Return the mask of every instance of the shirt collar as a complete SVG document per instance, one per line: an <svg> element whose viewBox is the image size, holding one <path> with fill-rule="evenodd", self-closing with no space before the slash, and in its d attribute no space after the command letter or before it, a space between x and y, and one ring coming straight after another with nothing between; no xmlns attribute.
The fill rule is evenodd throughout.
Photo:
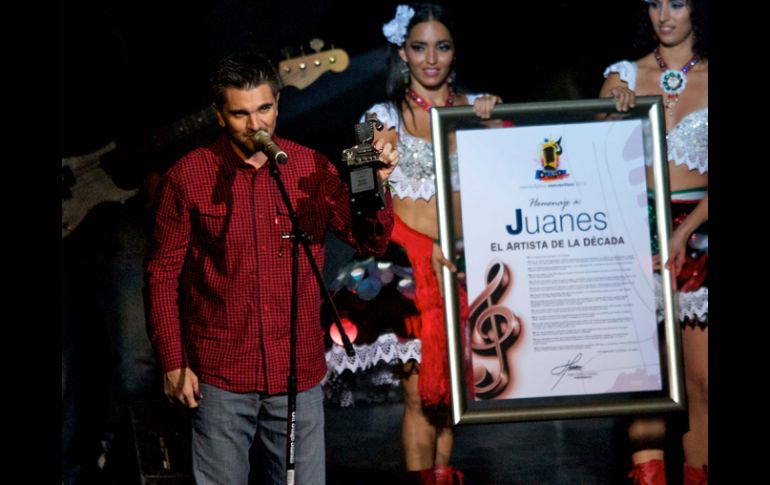
<svg viewBox="0 0 770 485"><path fill-rule="evenodd" d="M234 150L229 138L226 133L224 133L212 143L212 147L215 153L220 153L222 158L218 159L218 163L224 172L228 174L233 173L239 168L250 167L250 165L246 164Z"/></svg>

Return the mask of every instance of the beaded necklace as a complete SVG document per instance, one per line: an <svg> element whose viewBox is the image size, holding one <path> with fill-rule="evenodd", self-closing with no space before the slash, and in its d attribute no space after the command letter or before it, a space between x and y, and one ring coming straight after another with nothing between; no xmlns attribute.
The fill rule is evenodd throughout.
<svg viewBox="0 0 770 485"><path fill-rule="evenodd" d="M661 73L659 84L665 94L664 103L666 109L669 115L673 117L673 112L674 108L679 101L679 96L685 89L687 82L686 74L701 58L696 54L679 70L669 69L660 52L660 48L656 47L654 53L656 61L663 72Z"/></svg>
<svg viewBox="0 0 770 485"><path fill-rule="evenodd" d="M429 112L431 107L431 105L425 100L410 88L408 86L406 89L406 95L410 98L424 110L424 111ZM449 107L453 106L454 100L454 92L451 86L449 88L449 92L445 106Z"/></svg>

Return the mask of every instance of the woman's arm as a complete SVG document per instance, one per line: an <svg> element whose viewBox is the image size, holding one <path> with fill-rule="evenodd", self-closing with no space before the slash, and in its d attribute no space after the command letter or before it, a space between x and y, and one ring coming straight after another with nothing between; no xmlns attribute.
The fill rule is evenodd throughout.
<svg viewBox="0 0 770 485"><path fill-rule="evenodd" d="M700 225L708 220L708 191L704 197L687 217L674 231L671 237L669 244L670 255L666 265L677 276L680 272L684 263L687 250L687 243L691 235Z"/></svg>
<svg viewBox="0 0 770 485"><path fill-rule="evenodd" d="M625 112L629 109L635 107L635 93L629 88L628 84L620 78L619 74L615 73L611 73L603 84L599 94L600 98L614 98L616 103L616 109L620 112Z"/></svg>
<svg viewBox="0 0 770 485"><path fill-rule="evenodd" d="M495 105L502 102L502 99L498 96L490 94L483 94L475 98L473 105L474 113L479 117L483 119L488 119L491 117L491 113Z"/></svg>

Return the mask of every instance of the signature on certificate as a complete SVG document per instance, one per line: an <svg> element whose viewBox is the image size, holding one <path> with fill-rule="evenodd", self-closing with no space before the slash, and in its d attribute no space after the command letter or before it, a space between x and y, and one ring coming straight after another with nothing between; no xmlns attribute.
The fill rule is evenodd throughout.
<svg viewBox="0 0 770 485"><path fill-rule="evenodd" d="M582 359L582 353L579 353L574 357L566 362L568 363L561 365L559 365L551 369L551 375L559 376L552 388L552 390L556 388L568 371L572 370L576 371L582 369L582 366L576 364Z"/></svg>

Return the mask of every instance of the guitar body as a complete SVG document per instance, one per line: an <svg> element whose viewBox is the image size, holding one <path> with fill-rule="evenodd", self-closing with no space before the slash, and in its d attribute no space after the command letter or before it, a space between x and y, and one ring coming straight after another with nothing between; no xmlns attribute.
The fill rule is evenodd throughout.
<svg viewBox="0 0 770 485"><path fill-rule="evenodd" d="M70 235L90 211L97 205L103 202L124 202L137 193L139 189L125 190L116 186L109 174L101 167L100 158L116 148L115 142L111 142L103 147L91 153L62 159L62 239Z"/></svg>

